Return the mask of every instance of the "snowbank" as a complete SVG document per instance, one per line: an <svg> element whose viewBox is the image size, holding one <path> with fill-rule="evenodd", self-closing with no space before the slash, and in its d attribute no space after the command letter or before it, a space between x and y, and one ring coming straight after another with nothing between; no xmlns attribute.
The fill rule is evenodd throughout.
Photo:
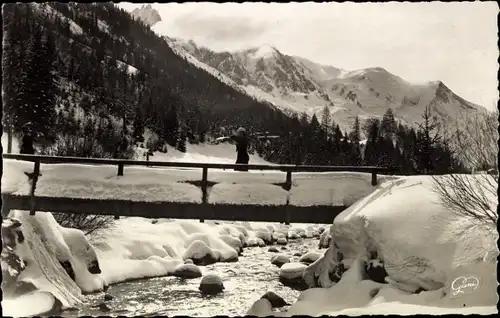
<svg viewBox="0 0 500 318"><path fill-rule="evenodd" d="M3 307L5 313L16 316L26 311L20 305L22 300L31 299L36 305L28 310L38 310L45 312L53 306L55 299L59 300L64 307L70 307L82 302L81 290L77 284L83 280L86 276L82 269L82 265L95 256L92 249L84 249L84 254L78 246L89 247L88 241L83 237L83 241L76 242L77 238L72 237L71 233L64 233L60 231L60 227L50 213L40 213L34 216L29 216L29 212L13 211L9 216L21 221L21 226L13 232L17 239L12 247L15 253L7 257L12 257L16 256L23 262L24 268L18 271L7 271L15 280L16 284L22 283L33 287L28 289L29 293L25 293L20 296L25 298L17 298L15 293L9 292L18 288L18 284L10 287L2 286L4 294ZM78 277L76 283L66 273L61 263L70 262L73 266L74 274ZM68 243L77 251L74 255L71 251L67 243ZM48 295L52 295L52 300L44 306L45 300L51 299ZM2 254L2 263L9 260ZM3 228L2 235L4 240L6 234ZM13 312L5 312L6 308Z"/></svg>
<svg viewBox="0 0 500 318"><path fill-rule="evenodd" d="M36 195L43 196L104 199L118 199L149 202L155 201L200 203L202 198L201 188L191 182L201 180L202 174L201 169L180 169L125 166L123 176L117 176L117 166L64 164L42 164L40 168L41 176L37 182ZM259 204L264 205L284 205L289 197L292 205L304 206L317 205L348 205L377 188L371 185L371 174L343 172L323 173L293 173L293 187L289 193L279 185L284 183L287 175L283 172L240 172L209 169L208 181L216 184L208 188L209 203ZM20 195L29 195L31 184L24 172L33 172L33 163L8 159L4 161L4 173L2 177L2 192ZM395 178L379 176L381 181Z"/></svg>
<svg viewBox="0 0 500 318"><path fill-rule="evenodd" d="M3 153L7 153L8 139L8 137L7 132L3 132L2 135L1 140L1 144L3 149ZM13 135L12 140L12 152L10 153L15 153L13 154L19 153L20 147L19 140L15 137Z"/></svg>
<svg viewBox="0 0 500 318"><path fill-rule="evenodd" d="M318 288L309 289L302 293L297 302L284 314L275 313L279 316L288 316L306 313L311 316L328 315L357 315L390 314L412 315L425 313L430 314L490 314L496 312L496 300L489 296L490 303L486 305L477 299L478 294L470 294L456 298L452 297L450 292L444 288L432 291L424 291L418 294L404 292L388 284L381 284L365 279L363 260L358 258L352 264L348 271L344 273L341 280L334 286L328 289ZM490 295L494 294L496 299L496 281L484 280L486 294ZM495 264L489 268L494 276Z"/></svg>
<svg viewBox="0 0 500 318"><path fill-rule="evenodd" d="M370 195L359 201L339 215L330 229L331 241L330 246L324 256L309 266L302 277L310 287L324 287L307 289L287 312L279 315L287 316L300 314L317 315L402 314L427 313L431 314L468 313L489 314L496 311L497 296L496 283L497 232L455 215L441 205L438 195L434 191L432 178L424 176L402 178L395 182L386 182ZM383 265L386 272L385 283L379 283L369 279L366 264L370 261Z"/></svg>

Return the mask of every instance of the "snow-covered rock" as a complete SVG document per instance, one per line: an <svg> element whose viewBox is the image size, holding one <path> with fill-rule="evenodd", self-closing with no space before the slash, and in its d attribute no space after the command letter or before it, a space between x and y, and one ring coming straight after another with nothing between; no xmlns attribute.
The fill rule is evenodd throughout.
<svg viewBox="0 0 500 318"><path fill-rule="evenodd" d="M243 245L242 241L240 239L230 235L220 235L219 238L234 249L237 253L240 253L242 249Z"/></svg>
<svg viewBox="0 0 500 318"><path fill-rule="evenodd" d="M323 231L320 236L320 239L318 247L321 249L322 248L328 248L330 244L331 238L330 232L328 231Z"/></svg>
<svg viewBox="0 0 500 318"><path fill-rule="evenodd" d="M287 245L288 242L286 238L282 237L279 237L277 241L277 244L280 245Z"/></svg>
<svg viewBox="0 0 500 318"><path fill-rule="evenodd" d="M279 251L276 247L272 246L270 248L269 246L268 252L274 253L278 253Z"/></svg>
<svg viewBox="0 0 500 318"><path fill-rule="evenodd" d="M213 250L209 248L205 242L199 240L195 240L189 246L185 252L183 258L192 260L194 264L199 265L207 265L212 264L218 261L220 256L216 254Z"/></svg>
<svg viewBox="0 0 500 318"><path fill-rule="evenodd" d="M302 278L303 275L307 267L307 265L300 263L287 263L280 267L279 275L279 279L284 285L298 288L303 289L307 288L307 286Z"/></svg>
<svg viewBox="0 0 500 318"><path fill-rule="evenodd" d="M224 289L223 283L221 278L218 276L214 274L210 274L203 276L203 277L200 283L199 289L202 293L207 294L217 294L223 291Z"/></svg>
<svg viewBox="0 0 500 318"><path fill-rule="evenodd" d="M263 317L272 315L273 311L273 308L278 308L289 305L284 299L273 292L268 292L263 295L260 299L253 303L249 310L247 311L246 315L249 316Z"/></svg>
<svg viewBox="0 0 500 318"><path fill-rule="evenodd" d="M267 244L272 244L273 241L271 232L262 230L257 230L255 233L255 235L256 237L261 239Z"/></svg>
<svg viewBox="0 0 500 318"><path fill-rule="evenodd" d="M213 255L216 261L236 261L238 258L238 251L230 245L225 242L224 239L219 236L215 238L213 228L211 233L200 233L196 227L189 223L183 222L185 223L181 223L185 229L189 232L196 231L191 233L185 242L185 246L189 246L191 244L196 241L200 241L204 243L212 252L209 254ZM237 247L240 243L235 240L226 237L225 240L231 240L232 244L236 244ZM197 264L197 260L189 256L185 258L192 258L195 264Z"/></svg>
<svg viewBox="0 0 500 318"><path fill-rule="evenodd" d="M271 263L276 266L281 267L282 265L290 262L290 258L288 255L284 254L277 254L271 258Z"/></svg>
<svg viewBox="0 0 500 318"><path fill-rule="evenodd" d="M172 274L174 276L184 278L197 278L202 276L201 269L200 271L199 267L193 264L182 264L176 268Z"/></svg>
<svg viewBox="0 0 500 318"><path fill-rule="evenodd" d="M323 256L324 255L318 252L312 251L311 251L300 257L299 262L307 264L309 264L313 263Z"/></svg>
<svg viewBox="0 0 500 318"><path fill-rule="evenodd" d="M257 246L262 247L266 245L264 241L260 238L256 237L249 237L246 242L245 245L245 246L250 247L255 247Z"/></svg>
<svg viewBox="0 0 500 318"><path fill-rule="evenodd" d="M273 315L273 307L269 299L265 298L260 298L252 304L252 305L248 310L246 314L246 316L264 317L271 316Z"/></svg>
<svg viewBox="0 0 500 318"><path fill-rule="evenodd" d="M271 304L272 308L278 308L289 305L282 297L271 291L267 291L261 298L262 298L268 299Z"/></svg>

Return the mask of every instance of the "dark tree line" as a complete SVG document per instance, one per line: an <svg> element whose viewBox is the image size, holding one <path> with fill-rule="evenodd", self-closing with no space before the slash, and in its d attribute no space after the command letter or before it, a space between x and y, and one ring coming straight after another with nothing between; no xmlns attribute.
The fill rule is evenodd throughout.
<svg viewBox="0 0 500 318"><path fill-rule="evenodd" d="M283 137L270 143L260 143L255 146L256 152L268 160L284 164L329 165L342 165L353 166L366 165L392 168L396 174L439 174L463 171L462 165L450 148L447 141L441 134L436 120L428 107L422 116L422 122L417 129L396 122L392 109L388 109L382 119L369 119L362 126L358 117L355 118L352 129L349 133L341 131L340 127L331 118L328 108L324 108L320 122L314 114L309 121L304 113L300 118L296 116ZM362 135L367 136L362 143Z"/></svg>

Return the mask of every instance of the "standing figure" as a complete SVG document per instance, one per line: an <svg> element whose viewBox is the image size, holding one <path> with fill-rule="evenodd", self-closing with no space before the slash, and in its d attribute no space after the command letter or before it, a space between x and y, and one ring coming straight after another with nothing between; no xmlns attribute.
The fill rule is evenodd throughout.
<svg viewBox="0 0 500 318"><path fill-rule="evenodd" d="M249 160L249 155L247 150L248 146L248 137L246 131L243 127L240 127L237 131L235 135L231 136L231 139L235 141L236 143L236 149L237 155L236 164L248 164ZM244 167L238 167L234 169L237 171L248 171L248 169Z"/></svg>
<svg viewBox="0 0 500 318"><path fill-rule="evenodd" d="M28 123L22 126L23 135L20 148L20 154L26 154L33 155L35 154L35 150L33 144L34 143L33 132L30 123Z"/></svg>

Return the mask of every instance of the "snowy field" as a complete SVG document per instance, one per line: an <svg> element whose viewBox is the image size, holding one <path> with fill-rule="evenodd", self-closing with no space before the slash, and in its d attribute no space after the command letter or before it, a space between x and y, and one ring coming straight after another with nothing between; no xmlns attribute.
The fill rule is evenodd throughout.
<svg viewBox="0 0 500 318"><path fill-rule="evenodd" d="M117 166L65 164L41 164L40 171L42 175L37 182L36 195L42 196L105 199L118 199L138 201L195 202L200 203L202 198L201 188L188 182L201 181L202 173L201 169L179 169L125 166L124 176L117 176ZM280 186L285 182L286 174L280 171L264 171L237 172L232 170L208 169L208 181L216 184L208 189L208 203L222 203L276 205L284 205L289 195L290 204L300 206L327 205L337 206L348 205L370 193L376 188L371 185L371 175L366 173L343 172L321 173L292 173L292 188L289 193ZM2 178L2 193L25 195L29 194L31 185L25 172L33 172L33 163L14 160L4 160L4 172ZM395 177L379 176L379 182L396 179Z"/></svg>

